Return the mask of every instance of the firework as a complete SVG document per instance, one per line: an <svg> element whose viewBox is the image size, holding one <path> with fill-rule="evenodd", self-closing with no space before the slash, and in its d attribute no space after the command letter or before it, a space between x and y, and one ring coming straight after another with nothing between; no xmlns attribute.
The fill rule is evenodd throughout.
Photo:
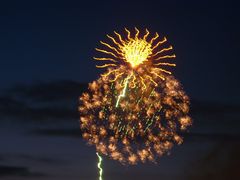
<svg viewBox="0 0 240 180"><path fill-rule="evenodd" d="M97 51L104 55L100 57L94 57L95 60L103 63L96 68L106 68L105 73L101 74L101 77L89 84L89 91L82 94L80 98L80 103L79 110L81 115L80 120L80 126L83 138L91 145L95 145L97 152L108 156L125 164L135 164L139 162L151 161L155 162L157 158L170 150L174 144L181 144L183 140L178 131L184 131L192 123L191 119L188 115L189 109L189 99L183 90L181 84L170 74L172 74L166 67L177 66L173 63L163 61L177 57L172 52L172 46L166 46L167 42L166 36L159 40L159 35L156 33L151 39L148 29L142 36L136 27L134 35L126 28L126 38L123 38L119 33L114 32L116 38L107 34L108 39L113 43L100 42L104 48L96 48Z"/></svg>

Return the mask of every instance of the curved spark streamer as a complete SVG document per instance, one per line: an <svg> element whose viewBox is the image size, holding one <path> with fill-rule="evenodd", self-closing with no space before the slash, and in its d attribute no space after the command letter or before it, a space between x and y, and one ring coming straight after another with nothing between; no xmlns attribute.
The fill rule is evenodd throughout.
<svg viewBox="0 0 240 180"><path fill-rule="evenodd" d="M155 72L152 71L151 73L155 75L163 80L165 80L165 78L159 75Z"/></svg>
<svg viewBox="0 0 240 180"><path fill-rule="evenodd" d="M127 33L127 37L129 41L131 38L131 33L130 32L126 27L125 30Z"/></svg>
<svg viewBox="0 0 240 180"><path fill-rule="evenodd" d="M106 43L102 41L100 41L100 43L113 50L117 53L117 54L122 55L117 49Z"/></svg>
<svg viewBox="0 0 240 180"><path fill-rule="evenodd" d="M158 35L160 34L156 33L155 37L151 39L150 44L151 44L160 36Z"/></svg>
<svg viewBox="0 0 240 180"><path fill-rule="evenodd" d="M124 40L123 42L121 35L115 31L113 32L118 36L119 40L122 44L124 44Z"/></svg>
<svg viewBox="0 0 240 180"><path fill-rule="evenodd" d="M117 62L117 61L111 58L101 58L93 57L93 59L100 61L108 61Z"/></svg>
<svg viewBox="0 0 240 180"><path fill-rule="evenodd" d="M118 47L122 47L114 38L108 35L106 36L114 42L114 45L115 43Z"/></svg>
<svg viewBox="0 0 240 180"><path fill-rule="evenodd" d="M101 76L106 77L113 73L117 71L118 70L109 70L109 72L105 74L101 74Z"/></svg>
<svg viewBox="0 0 240 180"><path fill-rule="evenodd" d="M152 49L153 50L154 50L160 45L166 42L167 40L167 38L165 36L163 40L158 42Z"/></svg>
<svg viewBox="0 0 240 180"><path fill-rule="evenodd" d="M154 65L160 65L173 66L174 66L175 68L176 64L170 63L158 63Z"/></svg>
<svg viewBox="0 0 240 180"><path fill-rule="evenodd" d="M145 41L146 39L150 33L148 30L149 29L146 29L146 33L143 38Z"/></svg>
<svg viewBox="0 0 240 180"><path fill-rule="evenodd" d="M116 58L118 58L118 56L117 56L112 52L111 52L97 48L94 49L100 52L108 54L114 56Z"/></svg>
<svg viewBox="0 0 240 180"><path fill-rule="evenodd" d="M157 55L162 53L165 52L166 52L173 49L173 47L171 45L169 48L165 48L152 55L152 57L158 56Z"/></svg>
<svg viewBox="0 0 240 180"><path fill-rule="evenodd" d="M135 39L137 39L139 34L139 30L135 27L136 34L135 35Z"/></svg>
<svg viewBox="0 0 240 180"><path fill-rule="evenodd" d="M175 58L176 56L174 53L173 55L168 55L159 57L156 59L153 60L159 60L169 58Z"/></svg>
<svg viewBox="0 0 240 180"><path fill-rule="evenodd" d="M100 65L96 65L97 68L103 68L111 66L118 66L115 64L106 64L99 66Z"/></svg>
<svg viewBox="0 0 240 180"><path fill-rule="evenodd" d="M116 81L119 77L120 76L125 73L119 73L121 74L117 74L113 80L108 80L111 82L112 82Z"/></svg>

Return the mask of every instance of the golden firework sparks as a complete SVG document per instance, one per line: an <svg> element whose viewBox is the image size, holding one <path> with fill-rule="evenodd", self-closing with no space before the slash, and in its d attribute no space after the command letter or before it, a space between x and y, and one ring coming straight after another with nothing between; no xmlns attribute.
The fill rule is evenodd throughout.
<svg viewBox="0 0 240 180"><path fill-rule="evenodd" d="M114 31L114 36L106 35L111 42L107 42L99 41L103 48L96 48L96 51L105 55L100 57L94 57L95 61L104 63L96 66L98 68L106 68L106 72L103 73L99 79L89 84L89 92L85 93L80 97L80 105L79 110L81 114L80 123L83 138L90 144L96 146L97 152L110 157L123 163L134 164L139 162L154 161L172 148L174 143L181 144L183 141L182 137L177 134L179 130L183 131L192 123L191 119L188 115L189 109L189 99L183 90L181 84L172 76L172 72L164 68L175 67L175 63L165 61L165 60L177 57L172 53L173 47L166 44L168 38L162 37L157 33L152 37L148 30L143 34L135 27L135 34L125 28L126 36L122 36L117 32ZM102 177L101 161L101 157L98 153L99 163L98 165L100 177Z"/></svg>
<svg viewBox="0 0 240 180"><path fill-rule="evenodd" d="M136 78L137 73L139 68L147 68L155 66L156 68L159 66L177 66L173 63L163 62L158 62L159 60L166 59L174 58L177 56L172 53L173 48L172 46L166 47L162 46L167 42L166 36L162 40L158 40L159 36L157 32L152 38L148 38L150 33L147 29L145 34L141 36L139 30L135 27L135 34L132 34L129 30L125 28L127 35L125 38L115 31L114 32L115 37L108 35L106 36L112 41L113 45L102 41L99 42L105 47L103 49L97 48L95 50L105 55L107 57L94 57L94 59L98 61L103 61L107 63L95 66L98 68L103 68L112 67L119 68L120 65L123 65L132 69L134 73L133 78ZM142 84L144 87L144 81L150 79L156 86L156 82L149 78L152 74L156 74L156 72L150 72L149 76L143 77ZM170 72L161 67L162 71L158 76L163 80L165 75L163 74ZM119 74L122 71L113 71L118 74L116 76L121 76L125 74ZM107 76L113 72L110 72Z"/></svg>

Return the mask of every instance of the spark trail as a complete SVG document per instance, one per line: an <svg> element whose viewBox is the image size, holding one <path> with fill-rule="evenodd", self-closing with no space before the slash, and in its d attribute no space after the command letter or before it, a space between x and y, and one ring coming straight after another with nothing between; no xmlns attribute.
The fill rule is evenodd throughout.
<svg viewBox="0 0 240 180"><path fill-rule="evenodd" d="M101 168L102 162L102 158L97 152L96 154L98 158L98 162L97 166L99 170L99 180L103 180L102 176L103 172L103 169Z"/></svg>
<svg viewBox="0 0 240 180"><path fill-rule="evenodd" d="M122 92L118 97L116 104L115 108L116 107L118 107L120 99L123 97L125 97L126 93L127 85L128 87L128 82L131 76L129 76L126 78L126 82L124 84L124 88Z"/></svg>

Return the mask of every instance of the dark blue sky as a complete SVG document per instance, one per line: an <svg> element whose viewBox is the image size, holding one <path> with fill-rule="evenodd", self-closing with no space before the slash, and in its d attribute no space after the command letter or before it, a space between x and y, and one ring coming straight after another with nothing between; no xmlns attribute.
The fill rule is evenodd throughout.
<svg viewBox="0 0 240 180"><path fill-rule="evenodd" d="M89 147L81 139L79 128L78 98L86 88L86 84L98 78L101 72L95 68L96 64L92 58L95 54L94 48L98 46L100 40L104 40L107 33L111 33L115 30L121 32L125 26L132 30L135 26L142 30L147 28L152 32L159 32L160 35L167 36L177 56L175 60L177 67L172 69L174 74L182 83L191 100L191 116L194 121L193 125L184 136L184 144L180 146L175 146L170 156L165 156L161 158L158 165L147 164L130 167L122 166L104 156L104 179L153 179L170 180L174 179L195 180L209 179L213 180L240 179L238 170L240 145L239 123L240 117L239 53L240 31L240 23L239 6L236 1L208 0L195 1L177 0L137 0L115 0L110 1L96 0L79 0L75 1L67 0L39 1L9 0L0 2L0 143L0 179L29 179L45 180L80 179L95 180L97 176L96 157L94 147Z"/></svg>
<svg viewBox="0 0 240 180"><path fill-rule="evenodd" d="M188 94L195 99L222 102L236 103L240 100L239 71L239 67L240 63L238 54L239 50L239 9L236 3L228 1L193 1L128 1L92 1L94 0L82 1L11 1L0 4L0 79L2 88L6 88L14 86L17 84L31 84L41 82L63 80L71 80L81 82L89 82L95 79L99 76L100 71L95 68L95 62L91 59L94 54L94 49L98 44L99 40L105 39L105 34L113 32L113 30L122 31L123 27L132 28L136 26L140 29L148 28L152 32L157 32L168 37L169 42L173 45L178 58L176 59L177 67L173 71L175 75L183 84Z"/></svg>

